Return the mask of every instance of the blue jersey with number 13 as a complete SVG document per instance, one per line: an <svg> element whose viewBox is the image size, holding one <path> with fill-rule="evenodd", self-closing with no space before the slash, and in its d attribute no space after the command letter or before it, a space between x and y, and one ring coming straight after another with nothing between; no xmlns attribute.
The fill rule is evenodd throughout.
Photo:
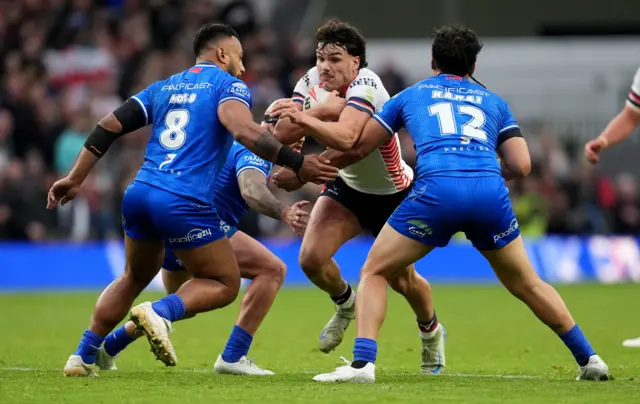
<svg viewBox="0 0 640 404"><path fill-rule="evenodd" d="M404 90L388 101L374 117L381 124L392 134L404 126L413 139L417 153L416 182L429 176L472 177L501 176L501 169L496 157L496 150L509 132L518 129L518 125L507 105L500 97L481 86L461 77L449 75L439 75L420 82Z"/></svg>
<svg viewBox="0 0 640 404"><path fill-rule="evenodd" d="M213 64L201 63L185 71L153 84L132 98L143 108L148 124L152 124L152 135L147 146L144 162L137 175L136 180L206 205L211 205L213 201L215 183L233 142L232 136L220 122L217 115L217 109L220 104L230 100L240 101L251 108L251 98L250 91L244 83Z"/></svg>

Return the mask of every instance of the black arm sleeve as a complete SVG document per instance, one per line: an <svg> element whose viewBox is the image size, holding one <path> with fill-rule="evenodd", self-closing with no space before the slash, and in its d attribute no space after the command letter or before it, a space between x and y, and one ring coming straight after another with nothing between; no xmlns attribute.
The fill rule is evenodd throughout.
<svg viewBox="0 0 640 404"><path fill-rule="evenodd" d="M521 132L520 128L515 128L511 129L499 134L498 139L497 146L499 146L505 141L511 138L518 137L524 137Z"/></svg>
<svg viewBox="0 0 640 404"><path fill-rule="evenodd" d="M84 145L85 148L96 156L100 158L106 153L113 142L121 136L141 128L147 125L147 119L145 113L136 101L129 99L115 110L113 114L123 127L120 133L108 131L98 124L88 137Z"/></svg>
<svg viewBox="0 0 640 404"><path fill-rule="evenodd" d="M128 99L119 107L113 112L114 115L122 125L122 131L119 135L123 135L132 132L145 126L148 124L146 115L140 105L132 99Z"/></svg>

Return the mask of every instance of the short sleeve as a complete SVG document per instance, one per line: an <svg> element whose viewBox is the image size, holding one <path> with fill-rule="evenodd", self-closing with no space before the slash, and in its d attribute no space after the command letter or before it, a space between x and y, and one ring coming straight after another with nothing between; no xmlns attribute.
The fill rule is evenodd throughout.
<svg viewBox="0 0 640 404"><path fill-rule="evenodd" d="M345 94L347 105L372 115L389 99L389 95L384 88L382 82L376 77L359 77L351 83Z"/></svg>
<svg viewBox="0 0 640 404"><path fill-rule="evenodd" d="M248 87L245 83L238 79L233 79L224 81L220 89L220 93L218 105L231 100L242 102L244 104L250 109L252 106L252 100L251 93Z"/></svg>
<svg viewBox="0 0 640 404"><path fill-rule="evenodd" d="M386 102L373 117L377 121L392 135L396 133L401 128L404 126L403 117L403 100L402 100L404 92L401 92Z"/></svg>
<svg viewBox="0 0 640 404"><path fill-rule="evenodd" d="M627 105L639 113L640 113L640 69L638 69L634 77L627 99Z"/></svg>
<svg viewBox="0 0 640 404"><path fill-rule="evenodd" d="M512 130L519 129L519 126L512 113L509 107L506 103L503 103L501 107L501 122L498 134L501 135L508 132Z"/></svg>
<svg viewBox="0 0 640 404"><path fill-rule="evenodd" d="M236 156L235 162L236 176L237 177L244 171L252 169L260 172L265 175L266 179L270 177L272 169L272 163L261 158L256 155L245 147L242 147L238 152Z"/></svg>
<svg viewBox="0 0 640 404"><path fill-rule="evenodd" d="M299 102L300 104L304 104L304 100L312 86L312 79L319 74L317 74L317 68L313 67L301 78L297 82L292 95L291 99L295 102Z"/></svg>
<svg viewBox="0 0 640 404"><path fill-rule="evenodd" d="M154 97L153 92L156 83L154 83L140 92L130 98L138 103L142 109L145 117L145 126L152 122L152 101Z"/></svg>

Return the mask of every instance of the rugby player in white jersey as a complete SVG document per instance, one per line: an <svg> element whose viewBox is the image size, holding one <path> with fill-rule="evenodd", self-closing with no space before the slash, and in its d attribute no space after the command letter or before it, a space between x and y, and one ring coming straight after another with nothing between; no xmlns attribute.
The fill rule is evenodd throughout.
<svg viewBox="0 0 640 404"><path fill-rule="evenodd" d="M612 119L602 133L595 139L589 142L585 146L585 155L592 164L598 163L600 158L600 153L605 149L621 142L628 138L640 125L640 67L636 73L631 86L625 105L615 118ZM635 348L640 348L640 337L632 339L623 340L623 346Z"/></svg>
<svg viewBox="0 0 640 404"><path fill-rule="evenodd" d="M390 97L377 74L366 68L366 42L357 30L344 22L333 20L320 27L316 34L316 49L317 63L296 85L292 99L298 106L296 112L283 114L276 128L276 138L292 144L305 135L312 136L321 144L330 148L322 154L330 160L332 165L341 169L339 177L326 185L313 209L301 247L300 266L313 283L328 294L337 306L336 312L321 332L318 348L327 354L340 344L355 312L355 293L341 275L340 269L332 257L344 243L367 230L376 237L390 215L408 194L414 171L403 161L397 135L364 159L353 165L358 157L347 151L360 134L366 122ZM390 282L391 287L405 297L416 315L422 343L422 372L426 374L438 374L445 365L444 345L445 331L438 321L433 308L430 285L411 265ZM335 94L317 107L303 111L303 103L310 90L319 86ZM282 170L274 175L274 180L282 189L293 190L302 186L292 171ZM273 113L280 113L276 106Z"/></svg>

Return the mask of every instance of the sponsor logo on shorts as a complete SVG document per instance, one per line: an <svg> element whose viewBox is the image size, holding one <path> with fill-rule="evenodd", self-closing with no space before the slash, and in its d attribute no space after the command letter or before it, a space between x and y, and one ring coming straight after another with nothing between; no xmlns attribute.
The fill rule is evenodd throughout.
<svg viewBox="0 0 640 404"><path fill-rule="evenodd" d="M231 231L231 226L227 224L227 223L222 220L220 220L220 227L221 231L222 231L226 234L230 229Z"/></svg>
<svg viewBox="0 0 640 404"><path fill-rule="evenodd" d="M412 219L407 221L407 225L408 224L412 225L408 228L408 232L413 235L423 238L428 235L433 235L433 229L428 225L422 221L417 219Z"/></svg>
<svg viewBox="0 0 640 404"><path fill-rule="evenodd" d="M508 229L501 233L494 235L494 243L497 243L499 240L508 236L517 230L518 230L519 226L517 219L513 219Z"/></svg>
<svg viewBox="0 0 640 404"><path fill-rule="evenodd" d="M213 235L212 234L211 229L205 229L195 228L190 231L185 235L181 237L177 238L169 238L169 244L187 243Z"/></svg>

